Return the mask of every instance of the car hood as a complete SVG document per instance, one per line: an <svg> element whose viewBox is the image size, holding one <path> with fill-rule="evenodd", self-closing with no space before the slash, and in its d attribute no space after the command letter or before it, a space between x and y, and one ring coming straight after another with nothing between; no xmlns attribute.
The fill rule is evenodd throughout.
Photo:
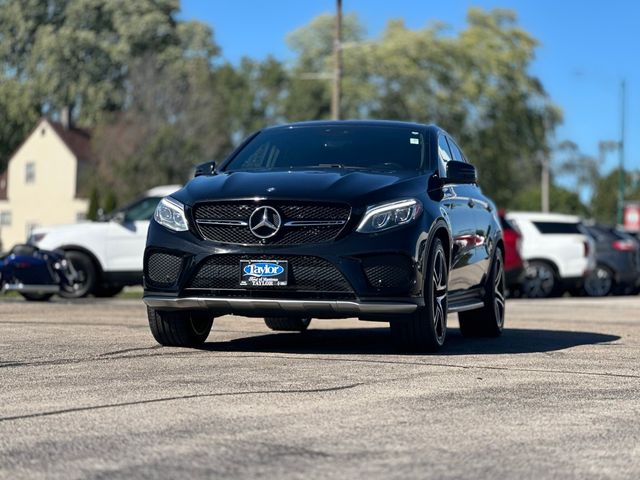
<svg viewBox="0 0 640 480"><path fill-rule="evenodd" d="M182 202L191 205L196 202L204 200L237 199L254 197L330 201L344 201L353 205L373 203L391 198L397 195L404 197L426 191L426 180L415 172L368 172L336 169L328 171L324 170L252 172L239 172L223 173L213 176L195 178L172 196Z"/></svg>

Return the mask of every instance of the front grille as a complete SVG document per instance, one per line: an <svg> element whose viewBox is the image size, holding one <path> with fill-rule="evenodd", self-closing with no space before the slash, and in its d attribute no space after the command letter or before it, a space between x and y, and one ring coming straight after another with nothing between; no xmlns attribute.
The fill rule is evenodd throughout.
<svg viewBox="0 0 640 480"><path fill-rule="evenodd" d="M155 252L149 255L146 264L146 276L149 281L154 284L164 286L172 285L177 282L182 266L182 257L166 253Z"/></svg>
<svg viewBox="0 0 640 480"><path fill-rule="evenodd" d="M314 204L298 204L278 202L267 202L261 203L241 201L237 202L213 202L198 204L194 207L193 215L201 235L204 239L230 244L253 245L259 244L280 245L294 245L324 243L331 242L340 234L348 220L351 212L350 207L346 205ZM271 238L261 240L251 232L248 225L250 217L257 207L267 205L276 209L281 216L282 224L278 233ZM289 222L334 222L334 225L285 225ZM223 224L227 222L240 224Z"/></svg>
<svg viewBox="0 0 640 480"><path fill-rule="evenodd" d="M215 290L253 290L267 293L278 291L342 292L351 293L352 289L347 281L338 269L329 262L321 258L308 256L239 255L232 255L222 254L213 256L201 264L196 273L189 283L187 288ZM240 287L240 260L288 260L288 285L281 287L254 288Z"/></svg>
<svg viewBox="0 0 640 480"><path fill-rule="evenodd" d="M412 273L410 260L406 257L399 255L386 255L382 256L374 256L365 258L362 263L363 269L368 282L372 287L380 289L408 290L412 277Z"/></svg>

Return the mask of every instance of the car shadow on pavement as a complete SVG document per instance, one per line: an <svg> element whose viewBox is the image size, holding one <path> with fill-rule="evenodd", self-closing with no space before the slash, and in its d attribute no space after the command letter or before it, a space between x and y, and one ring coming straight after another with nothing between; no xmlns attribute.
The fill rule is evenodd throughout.
<svg viewBox="0 0 640 480"><path fill-rule="evenodd" d="M311 329L303 333L273 333L239 338L227 341L205 343L200 349L209 351L256 352L314 354L399 354L395 348L388 328L352 329ZM498 354L535 353L561 350L577 346L597 344L616 341L620 336L586 332L522 329L506 329L502 336L497 338L464 338L456 328L450 328L447 335L447 342L439 354L450 355ZM215 327L212 335L215 337Z"/></svg>

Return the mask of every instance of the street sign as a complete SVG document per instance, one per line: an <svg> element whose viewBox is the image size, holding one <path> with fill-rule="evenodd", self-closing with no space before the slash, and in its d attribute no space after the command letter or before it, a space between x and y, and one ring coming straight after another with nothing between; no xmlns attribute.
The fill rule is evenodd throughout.
<svg viewBox="0 0 640 480"><path fill-rule="evenodd" d="M623 222L625 230L636 232L640 232L640 204L636 203L629 203L624 206L624 211Z"/></svg>

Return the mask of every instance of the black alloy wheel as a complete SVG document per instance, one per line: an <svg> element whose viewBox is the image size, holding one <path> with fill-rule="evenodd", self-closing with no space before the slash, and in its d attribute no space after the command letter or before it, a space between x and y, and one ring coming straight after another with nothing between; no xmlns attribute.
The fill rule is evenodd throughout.
<svg viewBox="0 0 640 480"><path fill-rule="evenodd" d="M426 271L432 273L425 278L424 293L425 306L416 310L413 314L406 317L392 320L390 324L392 335L398 348L405 351L428 352L437 352L445 342L447 329L448 293L448 280L449 268L442 242L437 237L433 242L427 263Z"/></svg>
<svg viewBox="0 0 640 480"><path fill-rule="evenodd" d="M501 335L504 327L506 310L505 295L505 283L504 264L502 252L501 248L496 248L492 262L492 267L486 283L485 290L484 307L480 309L462 312L458 313L460 329L463 336L472 337L495 337Z"/></svg>

